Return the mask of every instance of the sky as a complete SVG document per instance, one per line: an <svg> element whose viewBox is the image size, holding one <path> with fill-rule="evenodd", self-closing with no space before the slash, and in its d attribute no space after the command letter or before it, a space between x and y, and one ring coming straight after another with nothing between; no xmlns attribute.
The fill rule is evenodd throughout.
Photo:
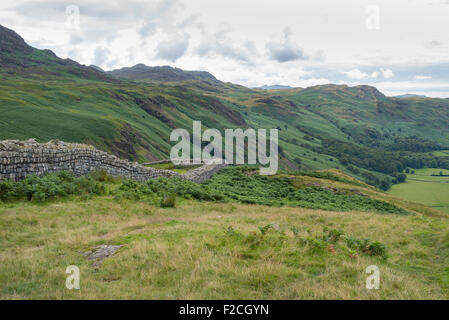
<svg viewBox="0 0 449 320"><path fill-rule="evenodd" d="M252 87L276 84L303 87L331 83L352 85L365 84L375 86L386 95L397 95L411 93L435 97L449 98L449 0L301 0L130 0L126 1L110 0L89 1L85 0L16 0L0 2L0 24L16 31L33 47L53 50L59 57L72 59L86 65L94 64L106 70L110 70L142 63L150 66L169 65L187 70L202 70L210 72L219 79Z"/></svg>

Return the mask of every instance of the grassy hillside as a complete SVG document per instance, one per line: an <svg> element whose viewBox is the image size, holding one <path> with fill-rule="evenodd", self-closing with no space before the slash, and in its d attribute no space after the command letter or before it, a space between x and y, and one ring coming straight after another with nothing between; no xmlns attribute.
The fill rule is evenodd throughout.
<svg viewBox="0 0 449 320"><path fill-rule="evenodd" d="M387 98L374 87L333 85L277 90L251 89L217 80L207 72L191 72L169 67L149 67L142 65L106 73L92 67L86 67L68 59L60 59L48 50L40 50L30 47L14 31L0 27L0 113L0 139L21 139L36 138L39 142L52 139L88 143L123 158L140 161L154 160L168 158L172 144L169 140L170 132L175 128L191 129L193 120L201 120L204 128L275 128L279 128L280 166L284 169L318 170L336 168L376 186L386 189L399 181L398 175L407 168L439 167L449 169L449 154L440 151L448 148L449 126L449 99L434 99L414 97L405 99Z"/></svg>
<svg viewBox="0 0 449 320"><path fill-rule="evenodd" d="M200 185L189 193L172 179L163 179L143 184L112 180L99 173L81 183L65 175L55 175L30 181L26 184L41 192L56 179L62 179L67 186L74 184L80 186L73 196L60 194L46 199L32 197L32 201L5 198L0 205L0 299L120 298L159 299L315 299L447 299L449 295L447 216L430 208L395 198L337 171L318 172L299 174L283 174L269 178L260 177L240 168L231 168L218 174L206 185ZM320 199L333 199L325 210L303 208L304 203L278 202L289 194L299 194L308 187L322 194ZM96 267L81 254L100 244L122 245L118 252ZM343 200L355 196L388 204L394 211L386 213L382 207L369 210L345 208ZM247 184L253 184L254 194L271 194L269 205L243 204L247 200L240 194ZM81 271L80 290L65 290L66 267L70 265L78 265ZM380 290L367 290L365 268L370 265L378 266L381 273ZM175 191L174 207L164 207L161 198ZM288 184L290 192L284 194L274 194L279 183ZM220 192L222 199L207 198L212 192ZM223 185L225 189L217 190L216 185ZM314 198L308 198L310 207Z"/></svg>

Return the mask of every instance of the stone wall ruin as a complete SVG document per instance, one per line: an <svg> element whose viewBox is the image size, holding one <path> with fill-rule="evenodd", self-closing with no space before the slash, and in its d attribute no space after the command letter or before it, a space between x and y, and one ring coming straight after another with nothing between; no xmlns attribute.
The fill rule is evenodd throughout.
<svg viewBox="0 0 449 320"><path fill-rule="evenodd" d="M72 173L76 176L80 176L85 175L94 170L103 169L110 175L138 181L144 181L161 177L178 177L199 183L208 179L215 173L224 167L224 164L219 164L205 165L189 171L183 175L170 170L164 170L147 167L121 159L88 145L58 141L51 141L47 143L38 143L33 139L25 141L11 140L0 141L0 180L5 179L9 179L17 181L22 179L29 175L42 175L48 173L62 171L67 171Z"/></svg>

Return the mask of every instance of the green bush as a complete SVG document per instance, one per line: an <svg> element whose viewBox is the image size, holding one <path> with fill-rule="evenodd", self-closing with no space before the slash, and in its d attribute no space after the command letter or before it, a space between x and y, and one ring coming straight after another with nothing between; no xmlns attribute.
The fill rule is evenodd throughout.
<svg viewBox="0 0 449 320"><path fill-rule="evenodd" d="M176 205L176 195L174 194L169 194L167 195L163 195L160 201L160 207L165 208L174 208Z"/></svg>
<svg viewBox="0 0 449 320"><path fill-rule="evenodd" d="M5 181L0 181L0 200L5 202L9 201L26 200L40 202L71 195L78 195L95 194L100 195L105 193L105 186L95 181L90 177L85 176L85 177L76 178L69 173L62 171L64 172L53 173L42 176L30 176L20 181L16 182L7 180Z"/></svg>

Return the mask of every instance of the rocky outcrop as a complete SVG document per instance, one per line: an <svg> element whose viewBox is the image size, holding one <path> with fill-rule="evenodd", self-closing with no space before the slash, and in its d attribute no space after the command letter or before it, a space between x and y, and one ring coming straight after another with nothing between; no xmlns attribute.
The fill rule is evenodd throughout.
<svg viewBox="0 0 449 320"><path fill-rule="evenodd" d="M0 179L20 180L29 175L41 175L47 173L62 171L67 171L72 173L77 176L85 175L94 170L103 169L107 171L110 175L140 181L144 181L161 177L178 177L190 180L196 182L202 182L208 179L225 165L206 165L190 171L183 175L170 170L163 170L145 167L139 164L120 159L114 156L88 145L55 141L41 144L32 139L26 141L10 140L0 141Z"/></svg>

